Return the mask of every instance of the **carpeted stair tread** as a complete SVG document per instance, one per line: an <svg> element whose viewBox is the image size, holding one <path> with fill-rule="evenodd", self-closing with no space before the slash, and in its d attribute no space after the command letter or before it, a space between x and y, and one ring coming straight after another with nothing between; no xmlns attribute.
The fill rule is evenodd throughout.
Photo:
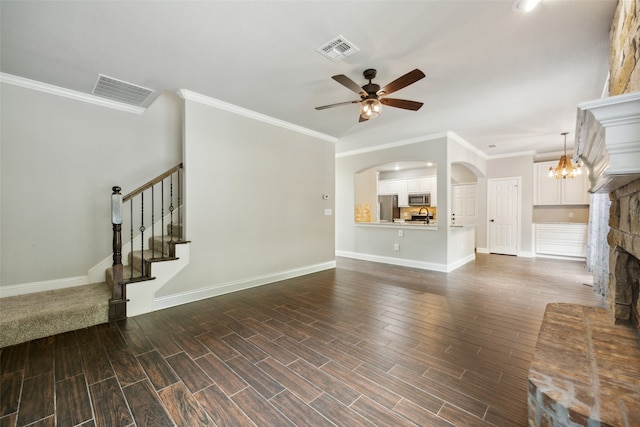
<svg viewBox="0 0 640 427"><path fill-rule="evenodd" d="M22 342L70 331L108 322L109 301L111 294L105 283L99 283L68 288L0 298L0 347L4 347Z"/></svg>

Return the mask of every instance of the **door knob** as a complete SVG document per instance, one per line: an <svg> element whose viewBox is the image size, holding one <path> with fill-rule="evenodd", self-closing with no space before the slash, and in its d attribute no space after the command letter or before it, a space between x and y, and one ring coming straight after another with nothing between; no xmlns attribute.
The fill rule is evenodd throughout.
<svg viewBox="0 0 640 427"><path fill-rule="evenodd" d="M491 219L490 222L494 222L494 219Z"/></svg>

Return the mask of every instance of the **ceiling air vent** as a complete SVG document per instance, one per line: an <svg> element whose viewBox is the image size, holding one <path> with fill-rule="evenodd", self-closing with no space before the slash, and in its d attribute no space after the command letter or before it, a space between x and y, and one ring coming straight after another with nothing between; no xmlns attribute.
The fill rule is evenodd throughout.
<svg viewBox="0 0 640 427"><path fill-rule="evenodd" d="M339 61L358 52L360 48L358 48L350 42L346 40L343 36L339 35L316 50L320 53L335 62Z"/></svg>
<svg viewBox="0 0 640 427"><path fill-rule="evenodd" d="M145 103L154 92L153 90L129 83L100 74L94 88L92 93L97 96L132 105L139 106L143 106Z"/></svg>

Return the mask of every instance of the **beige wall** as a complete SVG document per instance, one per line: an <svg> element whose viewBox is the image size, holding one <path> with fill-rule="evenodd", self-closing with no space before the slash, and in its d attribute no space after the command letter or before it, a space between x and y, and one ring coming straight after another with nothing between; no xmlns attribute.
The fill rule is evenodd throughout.
<svg viewBox="0 0 640 427"><path fill-rule="evenodd" d="M518 253L527 253L531 255L534 253L533 243L531 233L533 218L532 220L533 190L534 186L533 179L533 156L526 155L522 156L495 159L487 160L487 179L500 178L511 178L520 177L521 181L520 232L520 244L518 248Z"/></svg>
<svg viewBox="0 0 640 427"><path fill-rule="evenodd" d="M588 223L589 213L589 206L533 206L533 223L560 223L564 222L575 223Z"/></svg>
<svg viewBox="0 0 640 427"><path fill-rule="evenodd" d="M112 255L112 238L110 208L111 186L120 185L125 194L182 161L181 145L181 102L175 93L164 93L141 115L116 110L8 84L1 84L0 108L1 138L1 286L16 285L86 276L89 269Z"/></svg>
<svg viewBox="0 0 640 427"><path fill-rule="evenodd" d="M187 236L190 241L190 264L158 292L157 296L186 295L193 300L231 291L284 274L296 275L298 271L318 265L335 264L335 230L334 226L335 192L335 152L333 143L265 122L190 100L185 100L184 129L184 153L186 192L186 216ZM329 200L323 199L323 194L329 194ZM329 209L332 215L325 215L325 209ZM350 184L353 189L353 175Z"/></svg>
<svg viewBox="0 0 640 427"><path fill-rule="evenodd" d="M609 89L610 95L616 95L640 91L640 0L619 0L617 8L612 24L610 39L611 43L610 54L610 82Z"/></svg>

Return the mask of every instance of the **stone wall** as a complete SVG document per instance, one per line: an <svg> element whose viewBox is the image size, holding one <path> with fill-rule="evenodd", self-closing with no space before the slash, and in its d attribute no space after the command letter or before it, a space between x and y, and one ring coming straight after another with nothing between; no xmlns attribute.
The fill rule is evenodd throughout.
<svg viewBox="0 0 640 427"><path fill-rule="evenodd" d="M611 96L640 91L640 0L619 0L610 31L610 73L609 92Z"/></svg>
<svg viewBox="0 0 640 427"><path fill-rule="evenodd" d="M640 301L638 297L640 285L640 178L630 183L610 193L611 203L609 221L610 231L607 238L610 247L609 258L609 285L608 294L610 314L615 322L631 322L640 329Z"/></svg>

